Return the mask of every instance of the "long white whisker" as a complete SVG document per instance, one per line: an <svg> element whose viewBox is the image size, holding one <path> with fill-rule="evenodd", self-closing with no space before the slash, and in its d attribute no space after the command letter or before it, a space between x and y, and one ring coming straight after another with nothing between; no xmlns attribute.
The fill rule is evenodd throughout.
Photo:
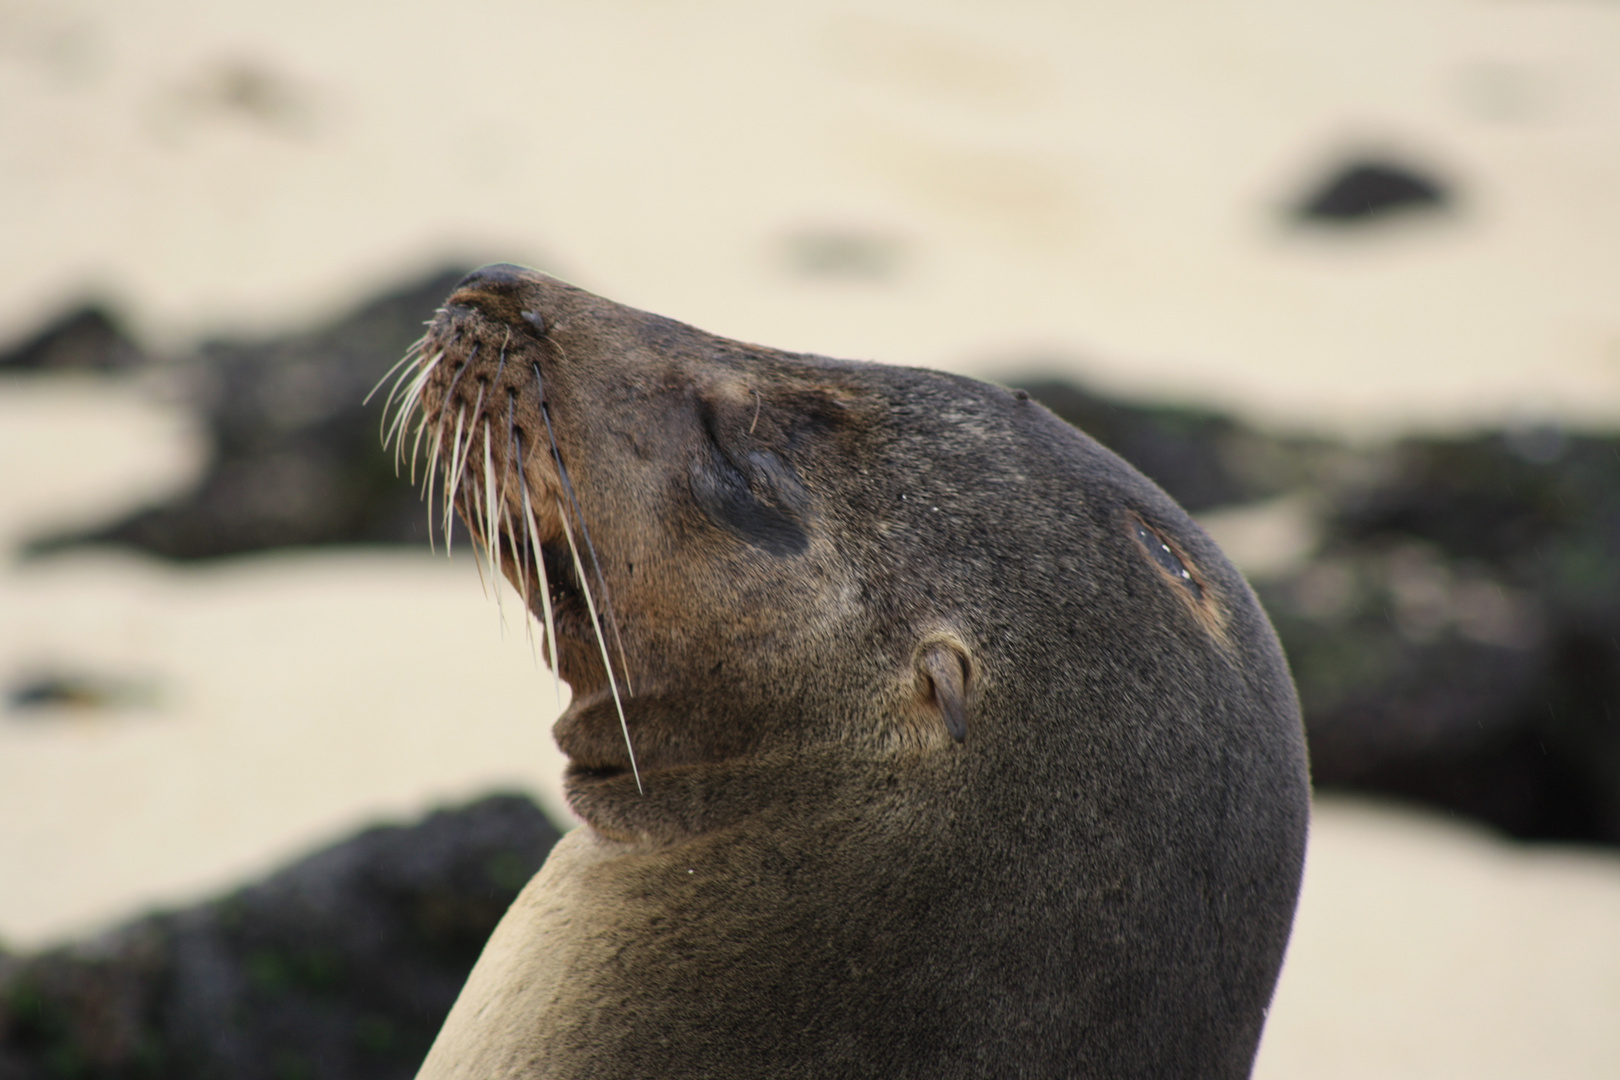
<svg viewBox="0 0 1620 1080"><path fill-rule="evenodd" d="M420 370L413 365L400 371L393 383L383 405L383 424L385 429L390 426L389 418L391 411L401 394L402 390L411 386L413 381L420 375ZM416 361L420 361L420 352L407 352L407 358ZM383 439L385 447L390 440L385 432ZM393 413L394 423L398 420L399 413Z"/></svg>
<svg viewBox="0 0 1620 1080"><path fill-rule="evenodd" d="M639 793L644 794L622 703L595 605L573 536L566 511L558 499L558 511L562 521L581 588L584 595L609 682L611 692L621 724L630 762Z"/></svg>
<svg viewBox="0 0 1620 1080"><path fill-rule="evenodd" d="M420 363L420 370L408 390L404 410L407 416L411 414L420 405L424 391L428 381L436 369L444 354L440 351L424 363Z"/></svg>
<svg viewBox="0 0 1620 1080"><path fill-rule="evenodd" d="M481 384L480 390L471 414L471 419L466 431L466 444L460 459L460 465L456 477L456 491L460 492L461 480L467 465L475 438L477 425L484 393L484 388Z"/></svg>
<svg viewBox="0 0 1620 1080"><path fill-rule="evenodd" d="M402 357L386 371L362 400L362 406L368 404L385 382L403 366L416 358L425 338L420 338L410 346L409 346Z"/></svg>
<svg viewBox="0 0 1620 1080"><path fill-rule="evenodd" d="M405 396L401 399L393 421L385 437L385 446L392 444L394 455L395 473L398 474L403 445L410 419L418 406L428 377L431 373L431 365L416 373Z"/></svg>
<svg viewBox="0 0 1620 1080"><path fill-rule="evenodd" d="M430 443L422 496L429 506L430 545L432 541L433 502L431 497L435 474L441 460L443 440L450 402L450 398L445 398L441 404L438 417Z"/></svg>
<svg viewBox="0 0 1620 1080"><path fill-rule="evenodd" d="M477 427L481 415L482 403L488 386L481 382L471 415L469 429L469 447L476 434Z"/></svg>
<svg viewBox="0 0 1620 1080"><path fill-rule="evenodd" d="M416 429L413 447L410 457L410 481L414 488L416 466L420 457L422 440L428 424L428 414L424 411ZM444 354L441 350L427 366L427 371L431 373L443 358ZM417 401L420 405L422 391L418 390Z"/></svg>
<svg viewBox="0 0 1620 1080"><path fill-rule="evenodd" d="M500 539L498 529L496 502L496 486L491 454L491 430L487 418L484 424L484 442L483 449L485 497L484 504L485 553L489 563L492 589L495 595L503 634L505 629L504 605L502 601L500 583L502 579L498 566Z"/></svg>
<svg viewBox="0 0 1620 1080"><path fill-rule="evenodd" d="M542 403L540 411L546 426L561 486L580 521L582 535L604 595L604 603L610 626L614 629L617 648L621 658L621 665L626 674L626 693L633 696L634 690L628 679L628 664L610 593L592 542L587 524L566 469L561 461L560 452L549 418L549 412Z"/></svg>
<svg viewBox="0 0 1620 1080"><path fill-rule="evenodd" d="M433 530L435 514L435 506L432 495L435 480L438 476L438 471L446 413L441 409L440 415L426 465L422 498L426 506L427 516L428 536L430 543L430 553L436 553Z"/></svg>
<svg viewBox="0 0 1620 1080"><path fill-rule="evenodd" d="M449 457L449 467L441 479L444 500L443 513L443 531L447 546L447 556L451 551L453 494L450 484L457 458L456 448L460 445L461 417L458 416L457 432ZM479 346L475 343L453 377L445 393L440 410L440 424L435 436L435 460L438 460L450 404L455 400L455 392L461 378L477 355ZM428 498L429 535L431 551L434 508L431 498ZM431 496L431 482L426 493Z"/></svg>
<svg viewBox="0 0 1620 1080"><path fill-rule="evenodd" d="M462 439L465 416L464 405L458 412L457 423L449 466L444 489L444 505L443 532L446 542L447 556L451 554L453 533L452 527L455 497L459 494L461 468L465 463L465 447Z"/></svg>
<svg viewBox="0 0 1620 1080"><path fill-rule="evenodd" d="M549 593L549 584L541 548L535 529L535 518L524 473L519 479L528 539L537 571L550 664L554 677L554 686L559 706L561 702L558 650L552 605ZM521 471L522 453L521 440L518 440L518 451Z"/></svg>
<svg viewBox="0 0 1620 1080"><path fill-rule="evenodd" d="M484 595L488 598L489 590L483 571L484 565L479 553L480 543L487 552L487 538L483 537L484 521L484 512L478 484L474 481L467 484L467 493L464 497L463 518L467 523L470 540L474 547L474 563ZM475 433L469 433L469 456L471 443L475 437Z"/></svg>
<svg viewBox="0 0 1620 1080"><path fill-rule="evenodd" d="M523 546L514 529L510 505L507 501L503 489L500 516L500 528L514 556L514 563L518 577L516 588L520 595L522 611L521 622L533 655L533 645L532 620L530 616L531 593L527 570L527 560L522 556Z"/></svg>
<svg viewBox="0 0 1620 1080"><path fill-rule="evenodd" d="M420 361L423 338L419 340L406 350L405 354L374 387L361 404L366 404L381 387L382 383L393 376L389 392L383 403L380 433L387 425L393 404L410 378L415 374L415 365Z"/></svg>
<svg viewBox="0 0 1620 1080"><path fill-rule="evenodd" d="M522 625L533 654L533 641L527 561L523 556L523 546L512 525L511 502L507 497L508 483L512 474L513 463L516 459L515 396L509 390L508 445L500 481L501 528L510 545L518 575L518 589L522 602Z"/></svg>

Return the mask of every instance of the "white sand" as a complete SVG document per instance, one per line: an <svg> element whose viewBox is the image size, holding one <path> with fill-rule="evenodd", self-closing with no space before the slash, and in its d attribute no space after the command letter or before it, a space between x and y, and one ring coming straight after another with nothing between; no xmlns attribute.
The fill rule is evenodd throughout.
<svg viewBox="0 0 1620 1080"><path fill-rule="evenodd" d="M1324 798L1317 803L1303 895L1290 950L1255 1074L1257 1080L1500 1080L1527 1078L1598 1080L1620 1076L1620 857L1612 851L1507 844L1454 822L1359 800Z"/></svg>

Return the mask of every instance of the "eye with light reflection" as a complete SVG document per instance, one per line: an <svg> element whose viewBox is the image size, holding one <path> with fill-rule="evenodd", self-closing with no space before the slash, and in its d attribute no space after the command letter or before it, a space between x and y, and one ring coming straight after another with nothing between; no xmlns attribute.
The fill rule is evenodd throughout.
<svg viewBox="0 0 1620 1080"><path fill-rule="evenodd" d="M1177 582L1187 589L1195 600L1203 600L1203 589L1177 554L1159 534L1141 522L1136 520L1133 524L1136 537L1154 561Z"/></svg>

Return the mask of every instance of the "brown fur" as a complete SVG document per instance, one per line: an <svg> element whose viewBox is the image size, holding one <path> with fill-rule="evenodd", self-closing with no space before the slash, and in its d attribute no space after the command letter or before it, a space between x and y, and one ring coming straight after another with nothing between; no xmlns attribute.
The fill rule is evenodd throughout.
<svg viewBox="0 0 1620 1080"><path fill-rule="evenodd" d="M422 1077L1242 1077L1248 1073L1289 932L1304 849L1308 792L1297 704L1277 642L1246 584L1196 526L1153 484L1023 395L940 373L834 360L743 345L605 300L532 271L497 265L470 275L453 294L406 373L438 462L473 461L453 501L543 622L526 517L549 567L560 669L576 696L554 732L571 761L567 791L588 825L564 839L494 936L421 1073ZM1187 573L1156 563L1137 535L1138 521L1164 539ZM591 586L602 640L581 602Z"/></svg>

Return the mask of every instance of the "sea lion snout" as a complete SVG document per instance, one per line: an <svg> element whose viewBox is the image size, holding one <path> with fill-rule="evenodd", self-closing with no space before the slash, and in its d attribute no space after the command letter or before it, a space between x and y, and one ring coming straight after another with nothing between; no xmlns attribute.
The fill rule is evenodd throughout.
<svg viewBox="0 0 1620 1080"><path fill-rule="evenodd" d="M786 666L827 664L813 655L861 614L849 559L828 540L826 513L841 464L839 438L861 414L836 366L805 361L776 368L785 355L738 346L666 319L621 307L536 272L499 263L473 272L458 284L423 338L405 412L420 404L423 420L412 435L442 479L443 517L460 512L488 570L510 580L545 631L544 657L574 689L574 702L555 730L560 744L581 769L580 783L623 780L639 793L642 773L732 758L778 742L800 745L832 738L822 698L831 691L812 682L783 708L777 686L737 661L738 652L767 649Z"/></svg>

